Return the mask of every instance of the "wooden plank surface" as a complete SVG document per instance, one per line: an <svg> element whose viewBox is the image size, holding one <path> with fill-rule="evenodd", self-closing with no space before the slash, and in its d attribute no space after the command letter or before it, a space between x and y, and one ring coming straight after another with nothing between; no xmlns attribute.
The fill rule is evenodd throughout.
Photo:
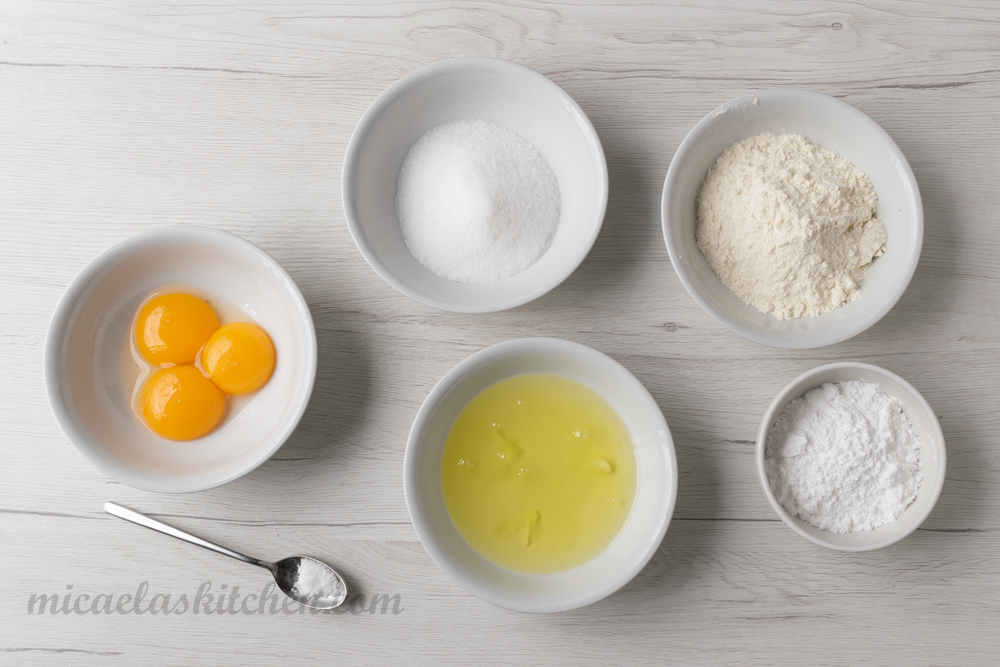
<svg viewBox="0 0 1000 667"><path fill-rule="evenodd" d="M283 664L310 658L347 663L698 664L995 664L1000 646L1000 388L997 383L1000 348L1000 4L984 2L743 2L501 3L443 2L274 3L8 2L0 5L0 436L4 448L0 492L0 665ZM558 336L593 346L620 361L646 385L664 412L676 442L681 481L674 520L657 555L638 577L612 597L579 611L542 617L507 612L468 595L432 564L408 521L401 476L404 442L417 408L434 383L459 360L490 343L531 335ZM55 303L75 273L100 251L132 233L169 223L202 223L237 233L272 254L297 281L312 309L319 340L319 371L313 399L298 429L273 459L237 482L203 493L166 497L125 487L96 472L67 442L47 406L41 372L44 334ZM385 87L416 67L456 55L493 55L533 67L566 88L593 120L608 157L611 191L605 225L589 257L565 283L535 303L486 316L442 313L405 298L377 277L353 245L344 222L338 186L346 141L364 110ZM905 297L880 323L853 340L818 351L782 351L747 342L717 325L685 292L670 265L659 228L659 197L670 158L689 129L716 105L752 90L779 86L808 88L839 97L870 115L896 140L914 169L925 204L926 230L922 258ZM948 477L937 508L914 536L876 553L836 554L803 541L778 521L756 484L752 453L757 424L770 400L795 374L833 360L869 361L901 374L923 393L940 418L948 446ZM401 613L355 608L334 616L272 614L76 615L27 614L31 594L131 594L145 581L150 593L193 596L203 581L257 593L265 581L241 564L132 528L100 512L104 500L115 500L267 559L305 551L342 566L356 590L401 597Z"/></svg>

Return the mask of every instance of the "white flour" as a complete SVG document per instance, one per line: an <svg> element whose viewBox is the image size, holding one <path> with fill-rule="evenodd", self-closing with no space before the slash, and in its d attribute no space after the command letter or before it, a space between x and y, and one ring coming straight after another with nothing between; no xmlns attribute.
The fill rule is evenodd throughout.
<svg viewBox="0 0 1000 667"><path fill-rule="evenodd" d="M901 401L888 396L878 384L858 380L824 385L789 403L776 420L766 442L765 467L769 482L777 500L786 510L818 528L838 533L870 530L896 520L915 498L923 477L919 459L920 439L905 413Z"/></svg>
<svg viewBox="0 0 1000 667"><path fill-rule="evenodd" d="M873 258L882 254L887 237L884 225L875 217L878 203L874 190L866 175L841 156L812 144L800 135L776 135L767 133L739 142L723 152L707 175L698 194L696 238L699 249L725 285L746 303L779 319L816 315L832 310L860 296L860 288Z"/></svg>

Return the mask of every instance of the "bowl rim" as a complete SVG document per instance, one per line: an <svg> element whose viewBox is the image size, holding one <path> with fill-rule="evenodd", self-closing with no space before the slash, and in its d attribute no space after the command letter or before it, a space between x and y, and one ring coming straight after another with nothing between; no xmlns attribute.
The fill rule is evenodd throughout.
<svg viewBox="0 0 1000 667"><path fill-rule="evenodd" d="M64 435L93 466L109 477L134 488L160 493L188 493L206 490L228 483L254 470L267 460L285 443L297 426L310 400L314 386L317 366L317 339L311 312L297 285L280 264L258 246L236 235L216 228L198 225L181 224L157 227L133 234L105 249L80 269L65 289L52 313L46 334L43 355L43 374L49 406ZM61 387L60 349L74 310L79 300L96 279L111 266L141 248L152 244L176 240L200 241L207 239L228 244L256 257L272 268L287 287L287 295L305 323L309 342L304 359L307 369L303 399L295 408L284 429L275 437L272 445L250 464L204 483L194 484L183 478L151 478L139 473L134 474L112 467L87 444L89 436L81 432L71 415Z"/></svg>
<svg viewBox="0 0 1000 667"><path fill-rule="evenodd" d="M676 505L678 481L676 450L671 432L659 406L645 387L630 371L608 355L583 344L553 337L526 337L501 342L479 350L458 363L439 380L422 403L413 422L406 444L403 470L404 494L409 516L420 541L435 564L466 591L489 603L518 612L549 613L573 610L596 602L618 591L642 571L658 550L670 524ZM451 559L437 542L424 514L424 508L420 499L418 470L420 449L423 445L423 436L431 417L441 401L459 381L482 366L504 355L526 351L559 351L587 361L609 362L622 372L622 379L647 398L655 410L654 417L666 435L665 459L669 468L666 507L646 550L630 569L621 571L604 586L558 603L532 602L522 604L516 599L505 595L483 584L452 564Z"/></svg>
<svg viewBox="0 0 1000 667"><path fill-rule="evenodd" d="M879 366L860 362L836 362L819 366L803 373L787 384L772 401L763 417L758 430L755 454L758 481L764 494L772 508L783 522L799 535L816 544L834 550L848 552L859 552L877 550L898 542L911 534L923 523L933 510L944 486L946 470L946 445L943 433L935 413L920 392L900 376ZM804 394L796 388L799 384L838 369L865 370L893 380L911 392L921 409L929 416L933 431L940 443L940 472L934 480L924 477L923 484L930 484L931 499L926 508L908 528L897 535L868 545L852 546L840 545L823 540L805 531L798 523L802 520L791 515L776 499L769 483L765 467L766 442L774 421L789 402ZM921 442L922 447L931 444Z"/></svg>
<svg viewBox="0 0 1000 667"><path fill-rule="evenodd" d="M846 102L816 91L792 88L773 88L751 92L724 103L707 114L689 131L673 156L665 179L661 200L661 226L671 263L682 284L695 301L715 320L731 331L753 342L781 349L814 349L837 344L860 334L881 320L897 303L907 288L915 272L921 254L924 231L924 210L918 184L909 163L891 136L876 122L863 112ZM839 334L800 336L790 337L783 333L763 333L745 325L742 321L719 310L703 296L682 266L680 249L675 246L672 237L673 222L670 213L674 192L686 162L704 136L726 111L763 100L777 100L786 101L790 99L833 106L879 137L895 162L903 172L913 198L916 251L910 258L895 289L882 307L867 317L859 319Z"/></svg>
<svg viewBox="0 0 1000 667"><path fill-rule="evenodd" d="M367 262L381 278L401 293L423 304L445 311L464 313L479 313L496 312L513 308L537 299L560 285L574 272L588 255L602 228L608 202L609 178L606 158L600 138L588 116L574 99L560 86L546 76L526 66L503 59L479 56L459 56L428 64L408 73L387 87L371 104L361 117L349 141L342 166L341 195L344 213L349 231L357 247ZM488 73L492 70L504 72L518 78L528 79L548 89L567 106L582 125L588 140L598 156L601 175L598 214L578 259L557 273L549 280L519 295L494 301L470 304L459 303L416 290L398 276L374 251L369 243L357 212L354 194L356 187L356 170L363 150L373 129L385 112L405 94L426 82L441 76L462 72Z"/></svg>

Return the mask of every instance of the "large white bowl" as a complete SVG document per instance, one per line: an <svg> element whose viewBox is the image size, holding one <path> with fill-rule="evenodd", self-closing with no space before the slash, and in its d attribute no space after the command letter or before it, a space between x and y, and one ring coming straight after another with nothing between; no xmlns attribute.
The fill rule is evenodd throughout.
<svg viewBox="0 0 1000 667"><path fill-rule="evenodd" d="M712 317L734 332L750 340L775 347L796 349L817 348L847 340L872 326L892 308L904 292L918 263L923 237L923 209L916 180L901 150L882 128L862 112L844 102L822 94L804 90L780 89L751 93L724 104L700 121L683 140L672 161L664 185L661 211L663 232L672 264L685 288ZM878 217L885 225L888 237L884 256L876 258L862 286L862 297L833 311L818 316L784 320L763 313L742 301L721 282L698 248L695 240L696 198L700 185L717 158L733 144L764 132L801 134L817 145L840 154L868 175L878 197Z"/></svg>
<svg viewBox="0 0 1000 667"><path fill-rule="evenodd" d="M242 476L269 458L291 434L308 404L316 373L317 343L310 311L295 283L271 257L251 243L220 230L196 226L168 226L131 236L97 256L74 278L56 307L47 335L44 358L44 373L49 400L56 418L68 438L89 461L108 476L136 488L163 493L191 492L218 486ZM270 335L276 348L276 367L270 380L235 417L231 412L215 430L201 438L186 442L169 441L150 432L130 408L126 348L136 311L148 294L166 285L192 286L231 301L250 314Z"/></svg>
<svg viewBox="0 0 1000 667"><path fill-rule="evenodd" d="M600 141L586 114L566 92L546 77L526 67L503 60L480 57L461 57L431 64L406 75L383 92L363 115L350 141L343 168L342 195L347 223L356 245L376 272L399 291L431 307L458 312L491 312L515 307L545 294L566 279L586 257L600 230L606 209L608 189L607 165ZM562 207L559 227L548 251L533 265L516 276L490 283L460 283L435 275L412 256L402 239L395 207L398 174L407 151L424 133L443 124L470 118L483 119L507 127L535 144L553 168L560 188Z"/></svg>
<svg viewBox="0 0 1000 667"><path fill-rule="evenodd" d="M659 407L638 380L612 358L585 346L559 339L527 338L497 344L475 353L447 373L426 398L417 415L408 439L404 464L404 491L410 516L420 540L434 561L463 588L487 601L513 610L531 612L555 612L578 608L606 597L627 583L645 566L662 541L675 505L678 475L673 440ZM479 555L465 542L450 519L441 490L441 458L445 440L454 421L469 400L490 385L510 376L537 372L558 374L580 382L602 395L619 413L632 435L637 465L637 487L635 501L626 523L613 543L594 560L565 572L542 575L520 574L496 565Z"/></svg>
<svg viewBox="0 0 1000 667"><path fill-rule="evenodd" d="M914 531L930 514L943 488L946 465L946 452L943 434L933 410L917 390L897 375L879 367L858 362L840 362L817 367L793 380L773 401L760 424L756 446L756 461L759 482L769 502L780 518L798 534L819 545L842 551L866 551L882 548L902 539ZM776 499L769 483L765 467L766 441L775 421L789 402L826 383L841 382L849 380L862 380L879 384L889 396L898 398L921 440L920 459L923 478L917 497L896 521L869 531L837 533L817 528L788 512Z"/></svg>

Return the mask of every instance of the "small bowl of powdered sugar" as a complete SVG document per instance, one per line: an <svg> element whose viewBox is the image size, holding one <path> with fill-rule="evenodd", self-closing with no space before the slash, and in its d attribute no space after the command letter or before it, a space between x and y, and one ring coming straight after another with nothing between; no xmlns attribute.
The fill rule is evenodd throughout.
<svg viewBox="0 0 1000 667"><path fill-rule="evenodd" d="M931 512L943 487L946 459L944 438L934 412L918 391L899 376L876 366L851 361L820 366L795 379L773 401L759 427L756 451L758 476L766 497L781 519L797 533L819 545L842 551L867 551L891 545L913 532Z"/></svg>
<svg viewBox="0 0 1000 667"><path fill-rule="evenodd" d="M403 77L381 94L360 120L346 152L342 183L344 210L350 232L362 254L381 277L404 294L432 307L457 312L491 312L511 308L535 299L560 284L584 259L601 229L607 201L608 177L603 149L591 123L575 101L553 81L527 67L494 58L464 57L433 63Z"/></svg>

